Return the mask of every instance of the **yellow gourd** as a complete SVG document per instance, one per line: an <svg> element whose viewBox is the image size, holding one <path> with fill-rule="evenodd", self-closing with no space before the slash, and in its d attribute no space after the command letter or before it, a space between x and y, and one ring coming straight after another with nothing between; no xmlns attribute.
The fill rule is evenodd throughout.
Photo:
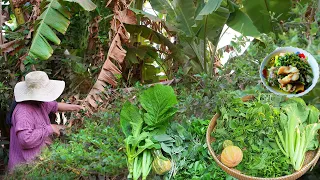
<svg viewBox="0 0 320 180"><path fill-rule="evenodd" d="M171 160L167 158L162 155L161 150L154 150L153 153L154 159L152 164L152 168L155 172L156 174L161 175L162 175L171 170L172 166Z"/></svg>
<svg viewBox="0 0 320 180"><path fill-rule="evenodd" d="M225 140L223 143L223 148L226 148L228 146L233 146L233 142L230 140Z"/></svg>
<svg viewBox="0 0 320 180"><path fill-rule="evenodd" d="M228 167L232 168L233 167L237 166L242 160L243 156L242 150L239 147L235 146L228 146L222 151L221 158L221 162Z"/></svg>

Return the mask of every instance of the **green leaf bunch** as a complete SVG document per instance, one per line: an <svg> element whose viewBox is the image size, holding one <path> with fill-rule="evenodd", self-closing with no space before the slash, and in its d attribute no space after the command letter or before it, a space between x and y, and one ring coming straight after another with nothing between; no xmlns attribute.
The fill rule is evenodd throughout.
<svg viewBox="0 0 320 180"><path fill-rule="evenodd" d="M170 120L172 119L177 110L174 106L178 103L172 87L158 84L142 92L139 98L139 102L142 108L141 109L127 101L123 106L120 116L120 122L122 130L126 137L125 142L127 161L129 171L128 178L138 179L142 173L142 179L145 179L149 173L151 169L152 156L150 152L151 149L159 149L160 145L153 138L154 135L165 132Z"/></svg>
<svg viewBox="0 0 320 180"><path fill-rule="evenodd" d="M279 177L293 173L293 169L289 162L288 158L282 154L280 149L277 145L275 140L277 136L277 132L280 128L280 105L284 98L268 93L260 93L256 91L246 91L255 97L253 98L255 99L245 102L240 98L246 95L245 91L227 91L219 93L219 101L217 107L217 111L220 113L215 130L211 135L217 140L211 144L217 154L221 153L223 149L223 142L226 140L230 140L243 151L243 159L239 165L235 167L238 170L247 175L251 176L269 178Z"/></svg>
<svg viewBox="0 0 320 180"><path fill-rule="evenodd" d="M292 98L283 104L281 108L285 111L281 115L281 121L282 129L277 131L278 135L276 138L277 143L279 147L285 156L289 158L291 164L297 171L301 169L303 165L305 157L305 153L309 150L316 150L319 146L319 141L317 138L317 133L320 128L319 117L320 113L318 109L311 105L307 106L303 100L299 98Z"/></svg>

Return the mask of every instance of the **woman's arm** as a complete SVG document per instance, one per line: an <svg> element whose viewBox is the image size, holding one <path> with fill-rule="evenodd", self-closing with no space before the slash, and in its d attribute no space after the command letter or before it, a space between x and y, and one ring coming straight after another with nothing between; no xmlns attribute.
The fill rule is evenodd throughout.
<svg viewBox="0 0 320 180"><path fill-rule="evenodd" d="M51 126L52 125L48 125L42 128L33 129L33 128L29 126L25 126L23 129L20 129L17 131L16 132L19 143L23 149L31 149L39 146L44 142L47 137L53 134L53 130Z"/></svg>
<svg viewBox="0 0 320 180"><path fill-rule="evenodd" d="M75 111L84 110L84 107L83 107L79 105L72 104L62 103L58 103L58 111L62 112L69 111Z"/></svg>
<svg viewBox="0 0 320 180"><path fill-rule="evenodd" d="M51 126L52 125L47 125L40 128L34 128L34 124L32 122L33 118L34 118L30 113L22 111L20 111L15 114L15 117L16 121L13 128L15 128L15 132L17 136L19 143L23 149L29 149L34 148L39 146L44 142L47 137L53 134L53 130Z"/></svg>

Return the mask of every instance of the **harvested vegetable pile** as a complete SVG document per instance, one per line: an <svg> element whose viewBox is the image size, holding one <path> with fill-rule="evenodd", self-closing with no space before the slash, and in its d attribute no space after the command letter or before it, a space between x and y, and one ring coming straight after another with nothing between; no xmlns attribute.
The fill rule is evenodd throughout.
<svg viewBox="0 0 320 180"><path fill-rule="evenodd" d="M142 175L142 180L145 180L151 171L152 167L155 173L161 175L171 170L171 161L163 156L161 152L161 146L157 141L153 139L153 136L165 133L170 121L178 110L174 106L178 103L172 87L158 84L142 92L139 98L140 106L136 106L127 101L122 108L120 116L120 122L122 130L126 137L125 142L127 159L128 171L129 169L128 179L138 180Z"/></svg>
<svg viewBox="0 0 320 180"><path fill-rule="evenodd" d="M267 65L263 70L263 74L267 81L268 85L279 91L296 94L296 93L300 93L304 91L311 86L313 77L312 70L310 66L307 61L307 57L302 53L296 52L298 53L281 53L271 58Z"/></svg>
<svg viewBox="0 0 320 180"><path fill-rule="evenodd" d="M217 121L216 127L212 134L216 140L212 144L214 150L217 154L221 154L225 140L231 140L235 146L237 146L243 151L243 159L235 168L245 174L250 176L261 177L278 177L290 174L301 167L301 158L304 159L305 150L313 150L319 147L319 143L316 139L315 135L319 127L319 110L311 106L306 106L303 100L298 98L292 99L285 101L283 97L272 95L274 94L258 94L254 100L243 102L241 98L237 98L235 93L231 92L227 92L221 95L219 111L221 115ZM298 138L298 128L302 132L309 130L313 127L309 135L309 139L302 142ZM293 110L297 112L290 114L288 110ZM289 131L284 129L290 124ZM291 109L298 106L299 108ZM292 139L288 137L292 135ZM299 158L295 157L299 154ZM299 142L299 145L294 144Z"/></svg>

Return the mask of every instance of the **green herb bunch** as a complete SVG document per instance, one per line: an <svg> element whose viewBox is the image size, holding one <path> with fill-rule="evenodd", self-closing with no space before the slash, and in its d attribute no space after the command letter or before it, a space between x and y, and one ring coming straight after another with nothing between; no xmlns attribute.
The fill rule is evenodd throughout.
<svg viewBox="0 0 320 180"><path fill-rule="evenodd" d="M212 135L216 140L212 145L215 151L219 154L222 152L222 145L225 140L231 140L234 144L242 149L243 153L243 159L239 165L236 168L246 175L258 177L277 177L287 175L293 173L293 169L289 163L289 159L283 155L276 143L277 132L280 128L280 102L284 99L281 97L277 97L271 94L261 94L255 95L256 99L245 102L234 92L224 92L220 94L221 99L218 107L218 111L221 115L217 122L216 128Z"/></svg>
<svg viewBox="0 0 320 180"><path fill-rule="evenodd" d="M160 144L152 138L153 136L165 133L170 121L178 109L174 106L177 104L177 98L172 87L158 84L142 92L139 98L139 104L136 106L127 101L122 108L120 116L120 122L122 130L126 137L125 144L127 159L127 164L129 172L128 177L130 179L137 180L142 174L142 180L146 179L151 170L151 164L153 160L151 153L152 150L156 149L160 149Z"/></svg>

